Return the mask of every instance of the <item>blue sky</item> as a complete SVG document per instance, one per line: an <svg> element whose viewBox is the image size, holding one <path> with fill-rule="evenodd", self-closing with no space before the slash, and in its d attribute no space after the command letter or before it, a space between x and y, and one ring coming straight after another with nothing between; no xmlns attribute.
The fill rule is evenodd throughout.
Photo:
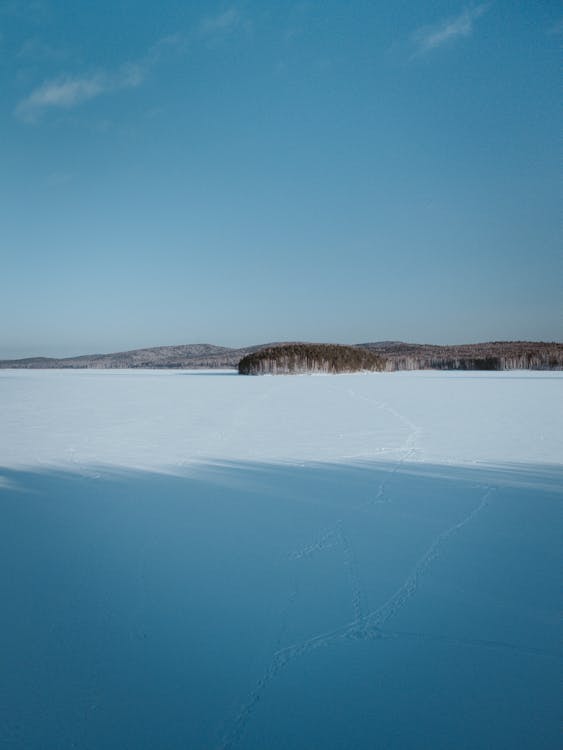
<svg viewBox="0 0 563 750"><path fill-rule="evenodd" d="M0 0L0 158L1 356L61 355L203 341L231 346L278 340L361 342L388 339L440 343L509 339L560 340L563 327L560 192L560 58L563 35L563 10L557 1L501 0L471 4L422 0L216 3L212 2L105 0L69 3L58 0Z"/></svg>

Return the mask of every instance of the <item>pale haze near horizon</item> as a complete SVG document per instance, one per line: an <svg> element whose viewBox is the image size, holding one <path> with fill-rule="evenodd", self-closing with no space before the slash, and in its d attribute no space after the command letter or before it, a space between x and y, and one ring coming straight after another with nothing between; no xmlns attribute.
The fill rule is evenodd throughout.
<svg viewBox="0 0 563 750"><path fill-rule="evenodd" d="M195 342L240 346L279 340L308 340L356 343L389 339L428 343L463 343L506 339L560 340L563 320L559 177L561 5L551 2L518 6L506 0L470 5L449 2L387 3L380 2L192 3L102 2L69 6L57 0L0 2L1 101L0 202L2 206L0 314L5 322L0 340L0 357L61 356Z"/></svg>

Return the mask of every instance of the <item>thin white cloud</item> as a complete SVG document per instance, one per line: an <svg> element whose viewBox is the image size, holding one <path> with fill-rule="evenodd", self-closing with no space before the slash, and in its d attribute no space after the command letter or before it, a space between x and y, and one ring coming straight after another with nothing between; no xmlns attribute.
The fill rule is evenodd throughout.
<svg viewBox="0 0 563 750"><path fill-rule="evenodd" d="M35 122L46 112L53 109L68 110L95 98L120 91L139 87L145 80L151 70L168 52L182 51L186 43L185 38L179 35L172 35L162 38L152 45L145 56L139 60L125 63L113 72L99 71L78 75L69 74L45 81L18 103L15 109L16 116L23 121L30 123Z"/></svg>
<svg viewBox="0 0 563 750"><path fill-rule="evenodd" d="M229 34L237 29L247 32L251 32L251 24L233 7L218 15L204 18L194 33L177 33L160 38L150 47L142 58L122 65L115 71L101 70L78 74L66 74L44 81L17 103L14 113L18 119L28 123L38 122L46 112L53 110L70 110L86 102L102 96L138 87L145 81L152 69L169 56L183 54L193 41L195 35L213 40ZM45 54L52 50L37 46L31 42L23 44L18 56L23 57L39 52Z"/></svg>
<svg viewBox="0 0 563 750"><path fill-rule="evenodd" d="M100 72L79 76L62 76L58 78L46 81L35 89L16 106L15 113L22 121L33 122L39 119L46 110L53 109L71 109L85 102L105 94L111 93L124 89L137 87L142 83L145 77L145 70L143 66L137 63L129 63L121 67L117 73L111 74Z"/></svg>
<svg viewBox="0 0 563 750"><path fill-rule="evenodd" d="M419 28L412 36L412 41L415 47L415 56L422 55L452 42L460 38L469 37L473 32L475 22L488 10L489 4L483 4L463 10L459 15L445 20L437 24Z"/></svg>
<svg viewBox="0 0 563 750"><path fill-rule="evenodd" d="M234 6L217 15L204 17L201 21L197 29L197 34L200 38L205 40L213 46L216 42L220 42L235 33L249 35L253 32L253 21L246 17Z"/></svg>
<svg viewBox="0 0 563 750"><path fill-rule="evenodd" d="M199 29L201 34L205 36L211 36L217 34L224 34L229 33L235 29L241 22L241 16L237 9L233 8L229 8L222 13L214 16L209 16L202 19Z"/></svg>
<svg viewBox="0 0 563 750"><path fill-rule="evenodd" d="M87 77L71 77L67 76L45 82L34 90L25 98L18 103L15 111L17 116L26 121L32 121L38 118L47 108L69 108L100 95L106 91L107 87L99 74Z"/></svg>

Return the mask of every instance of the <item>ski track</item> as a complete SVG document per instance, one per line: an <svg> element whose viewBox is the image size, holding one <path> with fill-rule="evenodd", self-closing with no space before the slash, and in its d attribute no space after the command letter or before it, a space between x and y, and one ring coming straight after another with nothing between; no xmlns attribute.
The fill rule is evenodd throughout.
<svg viewBox="0 0 563 750"><path fill-rule="evenodd" d="M246 703L232 722L230 730L226 734L218 750L231 750L238 745L263 693L280 672L296 659L318 649L340 642L363 640L395 639L426 640L479 648L506 649L537 655L551 654L551 652L501 642L476 639L457 639L439 635L383 630L385 624L401 611L418 590L421 579L427 574L432 565L443 553L444 548L450 540L477 516L487 506L495 488L490 486L480 487L481 491L479 502L466 516L439 534L432 542L398 589L382 605L364 615L365 597L360 584L360 571L354 551L344 529L343 519L338 519L333 527L325 530L316 541L300 549L289 553L288 557L293 561L303 560L316 553L339 546L343 551L344 562L350 587L354 620L340 627L278 650L274 654L266 671L256 684ZM387 493L388 485L406 462L416 455L420 429L406 417L385 403L358 396L350 389L349 395L372 404L378 409L386 411L404 424L408 429L408 434L401 447L398 459L386 473L373 496L356 509L361 511L391 501ZM286 629L285 624L277 639L279 644ZM283 611L286 616L289 610L289 606Z"/></svg>

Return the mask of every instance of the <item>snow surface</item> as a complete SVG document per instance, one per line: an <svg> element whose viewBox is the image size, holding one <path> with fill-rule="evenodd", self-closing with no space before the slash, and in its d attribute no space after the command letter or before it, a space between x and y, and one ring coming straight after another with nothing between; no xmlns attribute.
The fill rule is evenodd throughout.
<svg viewBox="0 0 563 750"><path fill-rule="evenodd" d="M502 373L416 372L327 376L241 377L230 371L70 370L0 370L0 413L3 427L0 437L0 466L54 465L68 467L100 465L173 470L196 461L295 461L406 460L449 464L523 462L558 463L563 461L563 377L562 373L518 371Z"/></svg>
<svg viewBox="0 0 563 750"><path fill-rule="evenodd" d="M563 476L563 375L559 373L391 373L342 376L242 377L224 371L0 371L0 592L0 747L30 750L49 748L172 750L183 748L343 750L559 748L560 733L561 556Z"/></svg>

